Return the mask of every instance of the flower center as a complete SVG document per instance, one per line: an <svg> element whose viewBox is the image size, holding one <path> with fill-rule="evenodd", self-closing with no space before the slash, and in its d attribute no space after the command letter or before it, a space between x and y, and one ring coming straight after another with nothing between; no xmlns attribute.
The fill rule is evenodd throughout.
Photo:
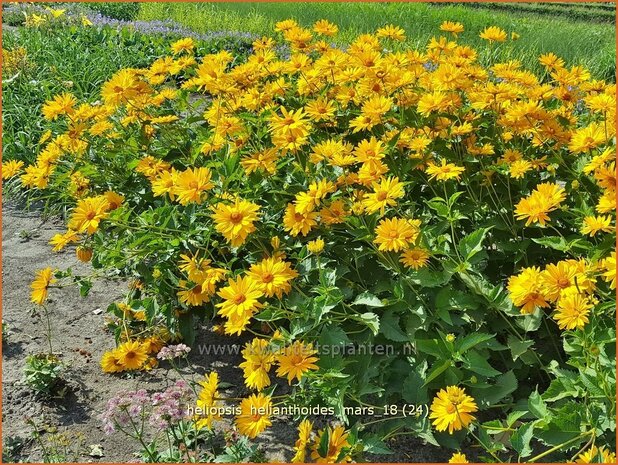
<svg viewBox="0 0 618 465"><path fill-rule="evenodd" d="M239 305L246 301L246 296L243 294L238 294L233 300L236 305Z"/></svg>
<svg viewBox="0 0 618 465"><path fill-rule="evenodd" d="M274 275L273 274L268 272L263 275L262 280L265 283L269 283L273 281L274 277Z"/></svg>
<svg viewBox="0 0 618 465"><path fill-rule="evenodd" d="M236 224L240 222L242 220L243 216L240 212L235 212L230 215L230 220L231 222Z"/></svg>

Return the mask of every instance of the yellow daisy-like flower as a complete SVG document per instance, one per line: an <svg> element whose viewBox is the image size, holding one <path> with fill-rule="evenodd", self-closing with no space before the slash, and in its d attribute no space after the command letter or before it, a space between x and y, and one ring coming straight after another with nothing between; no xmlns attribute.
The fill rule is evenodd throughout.
<svg viewBox="0 0 618 465"><path fill-rule="evenodd" d="M420 231L420 220L412 220L400 218L393 218L381 220L375 230L376 236L374 240L380 251L393 251L397 252L408 247L408 243L414 243Z"/></svg>
<svg viewBox="0 0 618 465"><path fill-rule="evenodd" d="M108 373L116 373L124 371L124 367L120 362L117 350L113 350L105 353L102 357L100 364L103 372Z"/></svg>
<svg viewBox="0 0 618 465"><path fill-rule="evenodd" d="M268 375L274 361L274 353L269 347L268 341L265 339L254 338L251 342L246 344L242 352L243 357L245 361L238 366L243 369L246 386L253 389L260 390L272 384Z"/></svg>
<svg viewBox="0 0 618 465"><path fill-rule="evenodd" d="M405 193L403 185L397 177L390 177L379 182L373 182L373 192L365 195L362 202L366 212L370 214L379 210L382 215L384 211L387 206L395 206L397 203L396 199L403 197Z"/></svg>
<svg viewBox="0 0 618 465"><path fill-rule="evenodd" d="M74 209L68 224L68 228L81 233L85 232L90 235L97 231L101 220L107 217L110 205L105 196L99 196L82 199L78 201L77 205Z"/></svg>
<svg viewBox="0 0 618 465"><path fill-rule="evenodd" d="M307 243L307 247L308 251L314 254L319 254L323 251L325 244L324 240L320 238L316 239Z"/></svg>
<svg viewBox="0 0 618 465"><path fill-rule="evenodd" d="M8 160L10 161L3 162L1 166L2 174L2 179L4 180L12 178L20 172L24 165L24 162L19 160Z"/></svg>
<svg viewBox="0 0 618 465"><path fill-rule="evenodd" d="M536 307L544 308L549 307L545 297L542 292L541 285L541 272L539 267L530 267L522 270L519 275L509 277L508 286L507 286L511 299L515 305L519 307L522 314L528 314L533 313Z"/></svg>
<svg viewBox="0 0 618 465"><path fill-rule="evenodd" d="M116 350L116 354L118 358L118 362L123 368L123 370L136 370L142 368L142 367L148 358L148 354L146 348L138 341L129 341L120 345Z"/></svg>
<svg viewBox="0 0 618 465"><path fill-rule="evenodd" d="M593 445L591 448L583 452L579 455L575 461L575 463L580 463L584 464L593 463L616 463L616 454L612 452L604 446L598 447Z"/></svg>
<svg viewBox="0 0 618 465"><path fill-rule="evenodd" d="M331 36L335 35L338 31L338 26L337 26L327 20L323 19L316 22L313 27L314 32L326 36Z"/></svg>
<svg viewBox="0 0 618 465"><path fill-rule="evenodd" d="M265 396L260 393L251 396L242 400L240 405L241 413L236 418L236 424L241 434L253 439L267 428L272 425L270 419L270 413L272 406L270 397Z"/></svg>
<svg viewBox="0 0 618 465"><path fill-rule="evenodd" d="M74 107L77 102L74 96L69 93L63 93L62 95L57 95L51 100L47 101L43 106L42 111L44 118L48 120L55 120L59 116L66 115L70 115L74 113Z"/></svg>
<svg viewBox="0 0 618 465"><path fill-rule="evenodd" d="M329 427L325 430L319 432L312 446L311 457L316 463L335 463L350 462L351 458L347 455L340 457L344 453L344 449L350 447L350 445L347 439L349 435L343 426L338 426L333 429ZM328 435L328 445L326 449L326 454L324 457L320 452L320 446L325 434Z"/></svg>
<svg viewBox="0 0 618 465"><path fill-rule="evenodd" d="M182 52L191 52L195 47L195 41L191 38L183 38L171 44L170 48L174 54L178 54Z"/></svg>
<svg viewBox="0 0 618 465"><path fill-rule="evenodd" d="M600 215L598 216L586 216L583 221L581 232L583 234L587 234L593 236L600 232L611 232L615 229L611 225L612 218L608 215L604 216Z"/></svg>
<svg viewBox="0 0 618 465"><path fill-rule="evenodd" d="M464 32L464 25L458 22L444 21L440 26L440 30L445 32L449 32L452 33L457 38L458 34Z"/></svg>
<svg viewBox="0 0 618 465"><path fill-rule="evenodd" d="M257 310L265 306L258 301L264 295L259 284L247 276L244 277L238 276L235 281L232 277L228 281L228 286L224 287L217 293L224 301L216 305L219 309L219 314L226 317L230 317L234 315L240 316L248 314L252 315Z"/></svg>
<svg viewBox="0 0 618 465"><path fill-rule="evenodd" d="M515 213L518 220L526 219L526 227L531 224L537 222L544 226L549 219L548 213L557 209L566 196L564 188L556 184L548 183L543 183L538 185L531 195L521 200L516 206Z"/></svg>
<svg viewBox="0 0 618 465"><path fill-rule="evenodd" d="M442 159L440 165L437 165L432 162L429 162L425 171L429 176L428 180L436 179L442 181L446 181L452 179L459 179L461 175L465 170L465 168L457 166L451 163L447 163L445 159Z"/></svg>
<svg viewBox="0 0 618 465"><path fill-rule="evenodd" d="M290 263L281 260L274 257L270 257L259 262L251 266L250 270L248 271L247 276L253 280L267 297L276 296L280 298L291 290L291 286L290 282L298 276L298 273L292 269Z"/></svg>
<svg viewBox="0 0 618 465"><path fill-rule="evenodd" d="M486 40L490 42L502 42L506 41L507 37L507 33L499 27L495 26L491 26L484 29L479 35L479 37Z"/></svg>
<svg viewBox="0 0 618 465"><path fill-rule="evenodd" d="M215 229L225 237L230 242L233 247L238 247L244 243L248 235L256 230L254 223L258 220L260 207L252 202L236 198L234 204L230 205L220 202L214 208L213 218L215 222Z"/></svg>
<svg viewBox="0 0 618 465"><path fill-rule="evenodd" d="M276 360L279 366L276 373L281 377L286 376L290 384L295 377L299 382L303 375L310 370L317 370L318 366L313 363L318 361L318 358L314 356L317 352L311 344L305 344L296 340L293 344L285 348L276 356Z"/></svg>
<svg viewBox="0 0 618 465"><path fill-rule="evenodd" d="M221 420L221 416L218 412L218 408L221 404L217 399L219 398L218 385L219 382L218 373L213 371L208 375L206 375L204 380L198 383L202 388L198 394L198 398L196 402L197 410L195 420L197 429L207 428L210 429L214 420Z"/></svg>
<svg viewBox="0 0 618 465"><path fill-rule="evenodd" d="M465 454L458 452L457 452L453 454L448 463L457 463L455 464L469 463Z"/></svg>
<svg viewBox="0 0 618 465"><path fill-rule="evenodd" d="M465 393L464 389L457 386L449 386L438 392L431 405L429 418L433 420L433 424L438 431L444 431L448 428L449 434L468 426L475 418L472 413L477 412L478 408L473 398Z"/></svg>
<svg viewBox="0 0 618 465"><path fill-rule="evenodd" d="M49 286L57 281L53 276L53 272L52 268L48 267L38 271L35 278L31 284L31 302L32 302L38 305L43 305L43 304L47 298Z"/></svg>
<svg viewBox="0 0 618 465"><path fill-rule="evenodd" d="M400 262L406 266L412 268L416 270L426 266L430 256L427 250L420 248L413 248L407 250L402 254L400 258Z"/></svg>
<svg viewBox="0 0 618 465"><path fill-rule="evenodd" d="M199 168L190 168L177 174L175 181L175 192L178 202L182 205L186 205L190 203L202 204L205 192L215 187L211 180L211 171L205 167Z"/></svg>
<svg viewBox="0 0 618 465"><path fill-rule="evenodd" d="M56 234L50 239L49 244L53 246L53 251L58 252L62 250L70 243L78 242L79 238L78 234L74 231L69 229L66 233L62 234L58 233Z"/></svg>
<svg viewBox="0 0 618 465"><path fill-rule="evenodd" d="M294 448L295 454L293 458L291 459L291 463L305 463L306 455L306 449L309 443L311 435L313 424L311 421L305 419L299 424L298 429L299 437L295 444Z"/></svg>
<svg viewBox="0 0 618 465"><path fill-rule="evenodd" d="M293 236L297 236L301 233L304 237L309 233L312 228L317 225L316 217L319 215L315 212L311 212L301 213L296 209L295 205L291 203L287 207L284 215L283 222L285 229Z"/></svg>
<svg viewBox="0 0 618 465"><path fill-rule="evenodd" d="M616 252L612 252L610 255L601 261L601 266L604 271L602 275L604 280L610 283L610 289L616 289Z"/></svg>
<svg viewBox="0 0 618 465"><path fill-rule="evenodd" d="M588 321L588 316L593 306L588 297L579 293L577 289L571 288L562 293L557 303L556 311L552 317L557 321L559 328L565 330L582 329Z"/></svg>

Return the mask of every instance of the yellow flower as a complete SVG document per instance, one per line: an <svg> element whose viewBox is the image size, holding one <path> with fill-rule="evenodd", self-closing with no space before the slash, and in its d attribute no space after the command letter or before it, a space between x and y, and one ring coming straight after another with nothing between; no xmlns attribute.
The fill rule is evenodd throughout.
<svg viewBox="0 0 618 465"><path fill-rule="evenodd" d="M291 383L295 377L299 382L306 371L319 369L314 362L318 362L318 358L314 356L317 352L310 343L306 345L299 341L295 341L293 344L280 351L276 356L276 360L279 366L277 370L277 375L282 377L287 375L288 382Z"/></svg>
<svg viewBox="0 0 618 465"><path fill-rule="evenodd" d="M228 286L224 287L217 293L224 301L216 305L221 315L227 317L234 315L242 316L241 315L252 314L264 305L258 301L264 295L258 284L252 278L238 276L235 281L232 277L228 281Z"/></svg>
<svg viewBox="0 0 618 465"><path fill-rule="evenodd" d="M430 408L431 412L428 418L433 419L432 424L435 426L437 431L444 431L448 429L450 434L467 426L476 418L471 414L479 410L473 398L465 393L465 390L456 386L449 386L445 389L441 389L433 400Z"/></svg>
<svg viewBox="0 0 618 465"><path fill-rule="evenodd" d="M78 259L82 262L89 262L93 256L93 252L92 248L88 247L81 246L76 248L76 255Z"/></svg>
<svg viewBox="0 0 618 465"><path fill-rule="evenodd" d="M417 270L420 268L425 267L427 263L430 256L427 250L420 248L413 248L407 250L401 255L400 262L406 266Z"/></svg>
<svg viewBox="0 0 618 465"><path fill-rule="evenodd" d="M458 464L465 463L469 463L467 460L466 455L459 452L457 452L453 454L448 463L454 463Z"/></svg>
<svg viewBox="0 0 618 465"><path fill-rule="evenodd" d="M54 246L53 249L54 252L58 252L65 248L69 243L73 243L78 241L79 237L77 233L70 229L64 234L57 233L50 239L49 244Z"/></svg>
<svg viewBox="0 0 618 465"><path fill-rule="evenodd" d="M491 26L486 28L480 33L479 37L486 40L490 42L504 42L507 37L507 33L499 27Z"/></svg>
<svg viewBox="0 0 618 465"><path fill-rule="evenodd" d="M387 38L398 41L405 41L405 31L401 28L397 26L392 25L388 25L377 30L376 35L378 37L382 37Z"/></svg>
<svg viewBox="0 0 618 465"><path fill-rule="evenodd" d="M106 105L115 106L119 105L137 97L140 93L147 90L147 85L138 80L136 71L132 69L122 69L114 74L111 79L104 83L101 89L101 95Z"/></svg>
<svg viewBox="0 0 618 465"><path fill-rule="evenodd" d="M253 389L260 390L272 384L268 375L274 361L274 354L272 350L268 345L268 341L265 339L254 338L251 342L246 344L242 352L242 355L245 361L238 366L243 369L246 386Z"/></svg>
<svg viewBox="0 0 618 465"><path fill-rule="evenodd" d="M205 167L199 168L190 168L177 174L175 181L175 192L178 202L182 205L186 205L190 203L202 204L204 193L215 186L211 181L211 171Z"/></svg>
<svg viewBox="0 0 618 465"><path fill-rule="evenodd" d="M183 38L171 44L170 48L174 54L178 54L182 52L186 52L188 53L192 51L195 47L195 43L192 38Z"/></svg>
<svg viewBox="0 0 618 465"><path fill-rule="evenodd" d="M559 298L562 291L572 287L576 287L583 291L586 290L591 290L592 283L585 273L586 269L585 262L581 262L574 260L561 261L556 264L548 264L539 277L543 294L545 298L553 302Z"/></svg>
<svg viewBox="0 0 618 465"><path fill-rule="evenodd" d="M588 315L593 306L588 298L577 291L577 289L571 288L562 293L557 303L556 312L553 317L557 322L560 329L565 329L569 330L576 329L582 329L588 321Z"/></svg>
<svg viewBox="0 0 618 465"><path fill-rule="evenodd" d="M600 216L586 216L583 221L583 224L581 230L581 234L587 234L591 236L595 235L599 232L611 232L615 230L611 225L612 218L609 216L598 215Z"/></svg>
<svg viewBox="0 0 618 465"><path fill-rule="evenodd" d="M276 296L280 298L291 290L291 286L290 282L298 276L298 273L292 269L290 263L281 260L274 257L269 257L251 266L250 270L248 271L247 276L253 280L267 297Z"/></svg>
<svg viewBox="0 0 618 465"><path fill-rule="evenodd" d="M219 382L218 373L214 371L204 377L206 379L198 383L202 388L198 394L198 398L196 402L197 409L196 422L196 426L199 430L205 427L211 429L213 421L221 419L221 416L217 413L217 409L221 404L217 399L219 398L218 385Z"/></svg>
<svg viewBox="0 0 618 465"><path fill-rule="evenodd" d="M616 252L614 251L607 257L601 261L601 266L604 271L603 275L602 273L603 278L606 282L610 282L610 289L616 289Z"/></svg>
<svg viewBox="0 0 618 465"><path fill-rule="evenodd" d="M251 202L237 198L232 206L220 202L214 208L213 218L215 222L215 229L225 237L230 242L233 247L238 247L244 243L248 235L256 230L254 222L258 220L259 214L259 206Z"/></svg>
<svg viewBox="0 0 618 465"><path fill-rule="evenodd" d="M367 213L371 214L379 210L383 216L384 211L387 206L394 206L397 204L396 199L403 197L405 193L403 185L397 177L390 177L379 182L373 182L373 192L365 196L362 202Z"/></svg>
<svg viewBox="0 0 618 465"><path fill-rule="evenodd" d="M541 289L541 270L537 267L530 267L522 270L520 274L509 278L507 287L513 304L519 307L522 314L528 314L533 313L536 307L545 308L549 306Z"/></svg>
<svg viewBox="0 0 618 465"><path fill-rule="evenodd" d="M242 400L240 405L241 413L236 418L236 424L240 433L252 439L256 437L268 427L272 424L269 418L272 406L270 397L265 396L260 393L251 396Z"/></svg>
<svg viewBox="0 0 618 465"><path fill-rule="evenodd" d="M311 212L302 213L298 212L294 204L290 203L287 207L284 216L283 223L286 230L289 231L292 236L296 236L300 234L306 236L317 223L316 219L318 215L316 212Z"/></svg>
<svg viewBox="0 0 618 465"><path fill-rule="evenodd" d="M459 33L460 33L464 31L464 27L461 23L457 22L444 21L440 26L440 30L446 32L451 32L456 38Z"/></svg>
<svg viewBox="0 0 618 465"><path fill-rule="evenodd" d="M523 199L516 205L515 212L517 219L526 219L526 227L531 224L537 222L544 226L549 219L548 213L558 208L560 204L565 198L565 189L556 184L547 183L543 183L538 185L531 195Z"/></svg>
<svg viewBox="0 0 618 465"><path fill-rule="evenodd" d="M118 358L118 363L122 366L124 370L136 370L142 368L142 367L148 358L148 354L144 346L137 341L129 341L120 345L116 350L116 354Z"/></svg>
<svg viewBox="0 0 618 465"><path fill-rule="evenodd" d="M441 159L441 165L437 165L432 162L429 162L425 171L429 176L429 180L435 179L442 181L446 181L452 179L459 179L462 172L464 172L465 168L457 166L451 163L447 163L445 159Z"/></svg>
<svg viewBox="0 0 618 465"><path fill-rule="evenodd" d="M323 19L319 20L314 24L313 29L316 33L327 36L331 36L335 35L338 31L338 27L334 24L327 20Z"/></svg>
<svg viewBox="0 0 618 465"><path fill-rule="evenodd" d="M190 306L198 306L209 301L211 294L203 289L203 283L191 284L184 280L180 280L179 282L180 290L176 292L180 302Z"/></svg>
<svg viewBox="0 0 618 465"><path fill-rule="evenodd" d="M9 179L13 177L20 172L23 166L24 166L24 162L19 160L9 160L2 163L2 179L4 180Z"/></svg>
<svg viewBox="0 0 618 465"><path fill-rule="evenodd" d="M569 150L574 153L578 153L587 152L598 147L607 141L607 135L603 124L595 123L591 123L589 126L578 129L573 134L569 143Z"/></svg>
<svg viewBox="0 0 618 465"><path fill-rule="evenodd" d="M377 244L380 251L393 251L397 252L408 247L408 243L414 243L420 231L420 220L411 220L400 218L395 218L391 219L382 219L375 230L376 237L374 241Z"/></svg>
<svg viewBox="0 0 618 465"><path fill-rule="evenodd" d="M510 164L509 169L509 174L511 178L518 179L523 178L526 173L532 169L532 165L529 161L521 159L523 160L517 160Z"/></svg>
<svg viewBox="0 0 618 465"><path fill-rule="evenodd" d="M312 446L311 458L317 463L351 462L351 458L344 452L345 449L351 447L347 439L349 435L345 430L343 426L338 426L333 429L327 426L327 429L320 431ZM324 435L327 435L328 440L326 450L326 456L321 455L320 450ZM342 454L346 454L342 458Z"/></svg>
<svg viewBox="0 0 618 465"><path fill-rule="evenodd" d="M117 350L113 350L104 353L100 362L102 370L106 373L115 373L124 371L124 367L120 362Z"/></svg>
<svg viewBox="0 0 618 465"><path fill-rule="evenodd" d="M323 239L319 238L316 239L307 243L307 247L308 251L312 253L317 255L317 254L321 253L324 248L325 243Z"/></svg>
<svg viewBox="0 0 618 465"><path fill-rule="evenodd" d="M299 437L295 444L294 448L295 454L293 458L291 459L291 463L306 463L306 449L310 440L313 424L311 421L305 419L299 424L298 429Z"/></svg>
<svg viewBox="0 0 618 465"><path fill-rule="evenodd" d="M604 446L599 447L593 446L586 451L582 452L575 461L575 463L581 463L585 464L590 463L616 463L616 454L612 452Z"/></svg>
<svg viewBox="0 0 618 465"><path fill-rule="evenodd" d="M66 115L70 115L74 113L74 107L77 102L74 96L69 93L63 93L63 94L55 96L52 100L46 101L42 108L42 112L45 119L50 120L55 120L59 116Z"/></svg>
<svg viewBox="0 0 618 465"><path fill-rule="evenodd" d="M109 208L109 203L105 196L99 196L82 199L78 201L77 205L73 211L68 225L69 229L82 233L92 234L97 231L101 220L107 217Z"/></svg>
<svg viewBox="0 0 618 465"><path fill-rule="evenodd" d="M38 271L34 280L31 284L31 302L32 302L38 305L43 305L43 304L47 298L49 286L57 281L53 276L53 272L52 268L48 267Z"/></svg>

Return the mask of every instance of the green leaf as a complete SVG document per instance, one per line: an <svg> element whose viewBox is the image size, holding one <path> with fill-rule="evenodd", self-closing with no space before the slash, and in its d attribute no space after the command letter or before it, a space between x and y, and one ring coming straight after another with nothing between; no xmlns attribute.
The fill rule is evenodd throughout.
<svg viewBox="0 0 618 465"><path fill-rule="evenodd" d="M517 379L512 370L496 378L496 383L489 389L470 389L474 394L473 396L477 399L482 406L490 406L499 402L517 389L518 385Z"/></svg>
<svg viewBox="0 0 618 465"><path fill-rule="evenodd" d="M533 436L533 431L535 426L535 422L531 422L523 425L515 431L511 437L511 444L517 452L521 458L529 456L532 452L532 448L530 446L530 442Z"/></svg>
<svg viewBox="0 0 618 465"><path fill-rule="evenodd" d="M364 305L370 307L383 307L384 305L380 299L374 295L367 291L359 295L358 295L351 305Z"/></svg>
<svg viewBox="0 0 618 465"><path fill-rule="evenodd" d="M546 236L539 238L532 238L532 241L540 245L556 250L564 252L568 251L570 248L570 246L563 237L555 236Z"/></svg>
<svg viewBox="0 0 618 465"><path fill-rule="evenodd" d="M466 368L476 373L489 377L493 377L500 374L500 372L492 367L488 362L486 357L482 356L479 352L472 350L463 358L466 362Z"/></svg>
<svg viewBox="0 0 618 465"><path fill-rule="evenodd" d="M455 345L455 349L462 354L463 354L475 346L483 342L491 339L495 337L495 334L479 333L473 333L468 335L463 338Z"/></svg>
<svg viewBox="0 0 618 465"><path fill-rule="evenodd" d="M424 387L422 376L413 370L404 381L403 387L401 395L405 401L415 405L420 404L424 404L428 402L427 390Z"/></svg>
<svg viewBox="0 0 618 465"><path fill-rule="evenodd" d="M362 440L363 447L363 451L372 454L384 454L386 455L393 454L393 451L381 440L377 436L372 436L366 438Z"/></svg>
<svg viewBox="0 0 618 465"><path fill-rule="evenodd" d="M545 402L540 395L536 389L535 392L531 394L528 400L528 409L536 418L541 419L547 420L549 416L549 412Z"/></svg>
<svg viewBox="0 0 618 465"><path fill-rule="evenodd" d="M452 360L446 360L442 364L436 365L435 363L432 369L427 376L425 382L422 387L426 386L432 381L449 368L452 364Z"/></svg>
<svg viewBox="0 0 618 465"><path fill-rule="evenodd" d="M468 261L475 255L483 249L482 244L488 231L492 228L490 227L488 228L483 228L476 230L470 234L464 237L459 243L458 248L463 257Z"/></svg>
<svg viewBox="0 0 618 465"><path fill-rule="evenodd" d="M380 330L383 335L388 339L392 341L399 342L408 342L410 339L408 335L400 328L399 324L400 316L395 314L393 310L389 310L385 312L380 321Z"/></svg>
<svg viewBox="0 0 618 465"><path fill-rule="evenodd" d="M371 312L366 312L368 313L363 313L360 317L361 321L365 324L370 328L374 335L378 334L380 326L380 322L379 318L376 314Z"/></svg>
<svg viewBox="0 0 618 465"><path fill-rule="evenodd" d="M534 345L534 341L530 340L521 341L513 336L509 335L508 340L508 345L511 351L512 356L514 361L520 356L527 351L530 347Z"/></svg>

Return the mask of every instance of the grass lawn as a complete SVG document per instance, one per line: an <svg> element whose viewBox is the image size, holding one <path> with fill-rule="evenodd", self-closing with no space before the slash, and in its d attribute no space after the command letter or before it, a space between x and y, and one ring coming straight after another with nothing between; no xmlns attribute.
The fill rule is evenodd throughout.
<svg viewBox="0 0 618 465"><path fill-rule="evenodd" d="M295 18L301 25L310 26L317 20L325 18L339 25L341 31L335 40L341 43L347 43L360 33L371 32L390 22L405 28L409 43L423 47L432 36L440 35L439 26L444 20L461 21L467 29L462 36L464 42L476 47L483 41L477 36L487 25L497 25L510 32L516 32L522 36L517 42L500 45L497 51L499 59L519 59L527 66L540 70L535 59L542 53L553 52L562 57L569 63L585 65L597 77L611 80L615 79L615 23L567 18L563 15L550 13L557 8L569 9L569 5L555 6L551 9L543 10L543 14L516 10L507 12L459 5L434 5L426 3L187 3L142 3L140 19L158 19L169 18L197 31L230 30L250 32L272 36L274 24L282 19Z"/></svg>

